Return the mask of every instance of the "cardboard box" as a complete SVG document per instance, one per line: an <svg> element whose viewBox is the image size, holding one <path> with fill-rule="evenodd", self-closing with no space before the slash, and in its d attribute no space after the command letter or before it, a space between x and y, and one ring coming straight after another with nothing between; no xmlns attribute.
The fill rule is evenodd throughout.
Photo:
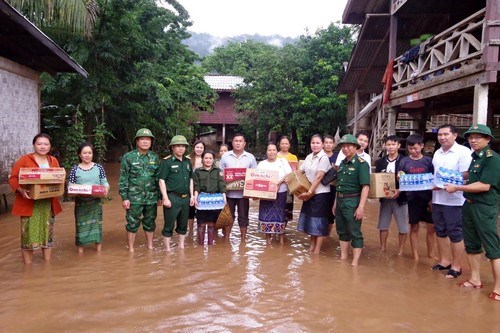
<svg viewBox="0 0 500 333"><path fill-rule="evenodd" d="M369 198L389 198L393 196L396 192L396 178L394 173L372 173L370 176L370 187Z"/></svg>
<svg viewBox="0 0 500 333"><path fill-rule="evenodd" d="M311 185L309 181L305 175L301 170L296 170L286 176L288 188L290 193L297 196L309 190Z"/></svg>
<svg viewBox="0 0 500 333"><path fill-rule="evenodd" d="M276 171L256 169L247 169L246 173L244 190L243 195L246 197L258 198L266 200L275 200L277 196L278 185L279 177L279 173Z"/></svg>
<svg viewBox="0 0 500 333"><path fill-rule="evenodd" d="M35 200L61 196L64 195L65 186L64 182L60 184L32 184L24 186L28 189L30 198Z"/></svg>
<svg viewBox="0 0 500 333"><path fill-rule="evenodd" d="M65 182L66 172L64 168L20 168L19 177L19 184L61 184Z"/></svg>
<svg viewBox="0 0 500 333"><path fill-rule="evenodd" d="M224 179L226 183L226 189L227 191L232 190L244 190L245 178L247 168L227 168L225 169L224 170Z"/></svg>
<svg viewBox="0 0 500 333"><path fill-rule="evenodd" d="M105 197L106 195L106 187L102 185L87 185L73 184L69 184L68 187L68 196L78 196L101 197Z"/></svg>

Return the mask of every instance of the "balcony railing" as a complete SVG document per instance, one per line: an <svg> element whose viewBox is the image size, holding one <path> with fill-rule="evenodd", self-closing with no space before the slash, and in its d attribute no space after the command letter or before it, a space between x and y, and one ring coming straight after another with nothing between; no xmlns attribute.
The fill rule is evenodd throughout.
<svg viewBox="0 0 500 333"><path fill-rule="evenodd" d="M446 30L428 39L421 44L395 59L393 76L394 80L392 87L393 91L418 82L427 81L446 72L455 71L461 68L470 66L480 62L485 44L482 40L485 18L486 9L484 8Z"/></svg>

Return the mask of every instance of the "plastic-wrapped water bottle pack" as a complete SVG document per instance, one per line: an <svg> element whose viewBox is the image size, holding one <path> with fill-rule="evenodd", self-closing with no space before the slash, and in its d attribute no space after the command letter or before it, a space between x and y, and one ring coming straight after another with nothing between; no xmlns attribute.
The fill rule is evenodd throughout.
<svg viewBox="0 0 500 333"><path fill-rule="evenodd" d="M416 191L429 190L434 187L434 177L432 173L423 173L419 174L401 174L399 182L399 189L402 191Z"/></svg>
<svg viewBox="0 0 500 333"><path fill-rule="evenodd" d="M200 210L216 210L223 209L225 205L224 202L224 198L222 193L200 193L197 198L198 202L197 209Z"/></svg>

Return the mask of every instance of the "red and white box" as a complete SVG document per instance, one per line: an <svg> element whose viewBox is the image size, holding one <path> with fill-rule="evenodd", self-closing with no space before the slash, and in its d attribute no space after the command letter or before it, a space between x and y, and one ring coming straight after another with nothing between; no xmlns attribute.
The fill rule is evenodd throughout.
<svg viewBox="0 0 500 333"><path fill-rule="evenodd" d="M277 171L256 169L247 169L245 180L245 183L243 195L246 197L258 198L266 200L275 200L277 196L278 184L279 178L279 174Z"/></svg>
<svg viewBox="0 0 500 333"><path fill-rule="evenodd" d="M105 197L106 195L106 186L100 185L89 185L73 184L69 184L68 187L68 193L67 191L68 196L82 196L101 197Z"/></svg>
<svg viewBox="0 0 500 333"><path fill-rule="evenodd" d="M20 168L19 177L19 184L60 184L65 182L66 172L64 168Z"/></svg>
<svg viewBox="0 0 500 333"><path fill-rule="evenodd" d="M224 170L224 179L226 183L226 190L244 190L246 171L248 170L245 168L227 168L225 169Z"/></svg>

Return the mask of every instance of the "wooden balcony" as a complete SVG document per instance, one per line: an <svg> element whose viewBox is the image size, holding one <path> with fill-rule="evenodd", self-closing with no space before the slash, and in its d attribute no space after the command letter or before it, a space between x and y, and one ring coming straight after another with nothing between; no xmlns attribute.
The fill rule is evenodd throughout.
<svg viewBox="0 0 500 333"><path fill-rule="evenodd" d="M487 30L500 24L498 21L486 22L486 7L477 12L429 39L395 59L393 70L393 80L390 104L394 106L473 86L474 84L496 81L496 72L493 80L486 71L485 47L498 47L498 39L494 39Z"/></svg>

